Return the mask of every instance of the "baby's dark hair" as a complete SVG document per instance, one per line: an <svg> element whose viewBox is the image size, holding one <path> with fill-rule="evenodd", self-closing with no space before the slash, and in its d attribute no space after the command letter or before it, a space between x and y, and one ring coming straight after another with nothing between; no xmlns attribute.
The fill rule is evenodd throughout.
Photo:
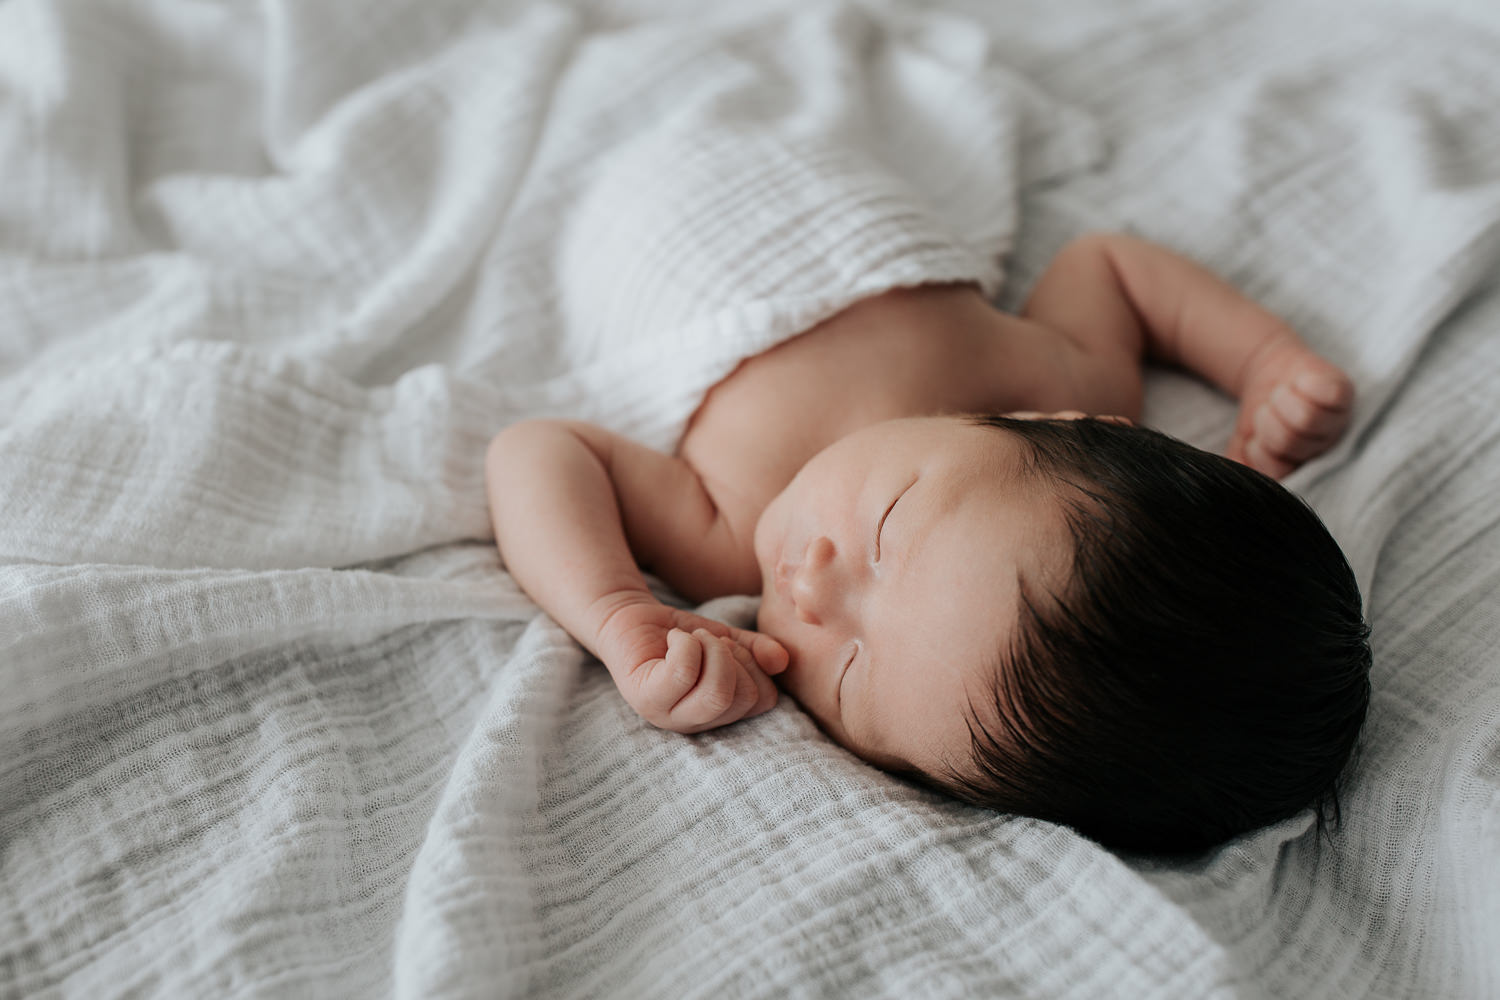
<svg viewBox="0 0 1500 1000"><path fill-rule="evenodd" d="M1021 438L1027 445L1029 470L1057 484L1074 544L1071 574L1061 593L1042 593L1022 580L1020 617L1010 648L1004 651L986 700L971 706L972 761L937 781L973 804L1063 822L1109 847L1146 853L1189 854L1313 806L1320 828L1339 819L1337 783L1353 749L1369 705L1371 653L1356 580L1340 548L1311 508L1277 482L1258 472L1150 429L1095 420L1025 420L984 416L975 421Z"/></svg>

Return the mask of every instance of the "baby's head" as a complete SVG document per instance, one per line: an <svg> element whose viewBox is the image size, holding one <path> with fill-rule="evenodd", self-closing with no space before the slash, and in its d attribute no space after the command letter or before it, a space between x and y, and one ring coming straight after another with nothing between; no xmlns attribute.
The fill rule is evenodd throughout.
<svg viewBox="0 0 1500 1000"><path fill-rule="evenodd" d="M781 640L793 656L782 683L834 738L874 764L918 778L975 804L1064 822L1112 847L1162 853L1197 851L1315 804L1322 819L1359 731L1369 698L1370 653L1356 583L1339 548L1311 510L1273 479L1150 430L1102 421L942 417L878 424L843 439L815 457L765 510L754 539L765 586L759 628Z"/></svg>

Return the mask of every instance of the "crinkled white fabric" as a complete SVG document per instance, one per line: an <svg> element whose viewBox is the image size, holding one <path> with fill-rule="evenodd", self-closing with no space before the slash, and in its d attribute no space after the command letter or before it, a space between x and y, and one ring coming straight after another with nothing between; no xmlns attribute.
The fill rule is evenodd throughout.
<svg viewBox="0 0 1500 1000"><path fill-rule="evenodd" d="M1483 4L1233 3L973 0L965 13L915 5L440 2L186 4L16 0L0 8L0 799L0 995L431 996L1485 996L1499 991L1500 889L1500 414L1500 293L1500 20ZM705 389L737 363L859 297L898 283L975 279L1014 305L1067 236L1122 225L1195 255L1274 307L1356 376L1362 400L1349 440L1293 479L1347 546L1367 594L1376 639L1375 701L1338 834L1321 842L1304 816L1182 865L1114 856L1058 827L954 806L872 770L829 743L790 701L758 720L694 738L650 730L620 701L605 673L513 587L487 539L481 453L493 430L525 415L580 415L669 449ZM1150 419L1206 446L1227 437L1232 405L1179 376L1152 380ZM754 602L739 598L709 610L746 620Z"/></svg>

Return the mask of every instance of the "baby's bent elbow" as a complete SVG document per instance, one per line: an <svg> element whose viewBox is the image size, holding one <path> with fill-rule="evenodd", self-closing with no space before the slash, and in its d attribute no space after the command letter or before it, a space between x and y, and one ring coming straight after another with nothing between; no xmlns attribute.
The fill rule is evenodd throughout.
<svg viewBox="0 0 1500 1000"><path fill-rule="evenodd" d="M545 447L548 440L556 440L560 435L565 434L568 421L544 418L537 418L520 421L506 426L492 437L486 450L486 466L491 468L504 463L510 458L540 446Z"/></svg>

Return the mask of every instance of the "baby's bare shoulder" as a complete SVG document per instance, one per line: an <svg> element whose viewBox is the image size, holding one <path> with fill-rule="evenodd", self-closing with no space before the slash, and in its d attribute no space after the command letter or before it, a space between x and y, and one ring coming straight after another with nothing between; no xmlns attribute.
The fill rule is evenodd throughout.
<svg viewBox="0 0 1500 1000"><path fill-rule="evenodd" d="M863 427L887 420L944 413L1083 408L1069 360L1071 346L1042 325L997 311L973 285L936 285L892 291L856 302L808 331L746 361L710 390L692 419L678 451L722 504L756 516L813 455L838 439Z"/></svg>
<svg viewBox="0 0 1500 1000"><path fill-rule="evenodd" d="M745 456L759 457L752 467L783 485L810 457L834 441L863 426L889 419L961 408L972 381L974 355L981 350L988 307L968 286L934 286L893 291L858 301L806 331L748 359L709 391L690 423L680 453L696 465Z"/></svg>

